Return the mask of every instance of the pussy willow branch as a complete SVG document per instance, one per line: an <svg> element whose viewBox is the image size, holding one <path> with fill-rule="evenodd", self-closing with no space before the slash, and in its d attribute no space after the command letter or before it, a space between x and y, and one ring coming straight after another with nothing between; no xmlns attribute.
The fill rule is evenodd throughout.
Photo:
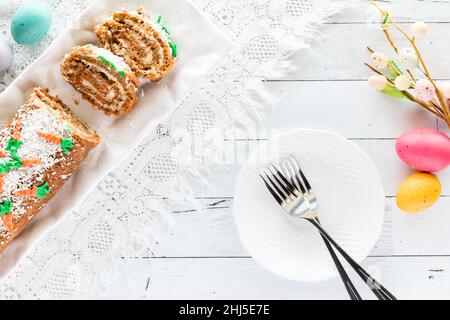
<svg viewBox="0 0 450 320"><path fill-rule="evenodd" d="M435 89L439 102L441 108L445 116L444 119L449 127L450 129L450 113L448 104L441 91L432 77L417 46L416 45L414 37L409 36L409 34L399 25L391 18L387 20L387 24L392 24L399 32L403 34L406 39L410 42L416 53L420 63L422 65L424 73ZM387 13L379 7L375 1L371 0L370 1L379 11L384 17ZM395 45L393 45L394 51L396 51ZM389 41L391 44L392 47L391 41Z"/></svg>
<svg viewBox="0 0 450 320"><path fill-rule="evenodd" d="M407 69L407 73L408 73L412 80L412 81L416 82L416 79L412 73L409 69Z"/></svg>
<svg viewBox="0 0 450 320"><path fill-rule="evenodd" d="M433 106L429 104L422 100L416 98L411 94L407 91L403 91L403 92L408 99L418 104L442 119L445 120L445 116L441 113L439 109L436 110ZM384 76L384 74L380 71L373 67L369 64L368 63L364 63L365 66L375 73ZM395 85L394 83L391 79L387 78L386 78L389 83L394 86Z"/></svg>
<svg viewBox="0 0 450 320"><path fill-rule="evenodd" d="M398 54L398 50L391 36L390 35L389 31L387 29L383 29L383 33L384 33L388 41L394 50L396 54L397 52Z"/></svg>

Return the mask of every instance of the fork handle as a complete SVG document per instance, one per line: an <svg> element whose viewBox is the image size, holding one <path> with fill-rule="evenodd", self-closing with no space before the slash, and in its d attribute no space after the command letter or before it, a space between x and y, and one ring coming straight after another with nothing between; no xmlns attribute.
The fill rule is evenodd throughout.
<svg viewBox="0 0 450 320"><path fill-rule="evenodd" d="M320 232L322 236L326 238L339 252L346 260L369 287L377 297L380 300L397 300L395 296L392 294L366 271L343 250L333 239L322 227L314 218L304 218L313 224Z"/></svg>
<svg viewBox="0 0 450 320"><path fill-rule="evenodd" d="M357 291L339 259L336 254L329 241L321 234L322 238L337 269L340 276L349 295L351 300L362 300L361 297Z"/></svg>

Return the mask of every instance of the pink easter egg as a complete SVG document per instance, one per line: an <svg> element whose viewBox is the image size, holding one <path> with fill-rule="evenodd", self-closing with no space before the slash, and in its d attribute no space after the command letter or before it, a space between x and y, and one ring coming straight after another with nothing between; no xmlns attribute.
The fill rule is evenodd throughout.
<svg viewBox="0 0 450 320"><path fill-rule="evenodd" d="M412 168L416 170L428 172L435 172L443 170L450 165L450 139L444 134L436 130L427 128L421 128L412 130L405 133L398 138L396 146L396 150L398 155L402 161Z"/></svg>

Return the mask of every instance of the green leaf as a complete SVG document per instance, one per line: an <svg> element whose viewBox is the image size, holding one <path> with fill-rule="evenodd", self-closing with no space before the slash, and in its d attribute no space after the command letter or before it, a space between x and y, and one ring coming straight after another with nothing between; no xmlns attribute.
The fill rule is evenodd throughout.
<svg viewBox="0 0 450 320"><path fill-rule="evenodd" d="M382 22L382 25L385 26L389 23L390 18L389 14L386 14Z"/></svg>
<svg viewBox="0 0 450 320"><path fill-rule="evenodd" d="M175 59L177 56L177 45L175 43L171 42L169 42L169 45L172 51L172 55Z"/></svg>
<svg viewBox="0 0 450 320"><path fill-rule="evenodd" d="M11 154L12 161L11 159L8 164L10 168L17 169L19 169L22 165L23 163L21 159L15 154Z"/></svg>
<svg viewBox="0 0 450 320"><path fill-rule="evenodd" d="M391 78L393 81L398 75L402 75L403 73L401 69L398 66L393 60L389 60L388 65L385 69L390 79ZM393 71L396 70L397 72L397 73Z"/></svg>
<svg viewBox="0 0 450 320"><path fill-rule="evenodd" d="M0 217L6 214L10 213L12 208L11 201L7 200L6 200L1 204L0 205Z"/></svg>
<svg viewBox="0 0 450 320"><path fill-rule="evenodd" d="M387 85L384 89L379 91L380 92L386 95L396 99L409 99L406 94L402 91L399 90L395 87L391 85Z"/></svg>
<svg viewBox="0 0 450 320"><path fill-rule="evenodd" d="M47 181L40 186L37 187L37 198L40 199L46 198L49 193L51 193L51 192L48 186L49 184Z"/></svg>
<svg viewBox="0 0 450 320"><path fill-rule="evenodd" d="M8 151L12 153L17 153L18 150L23 143L23 142L18 140L10 139L8 142L6 149Z"/></svg>
<svg viewBox="0 0 450 320"><path fill-rule="evenodd" d="M67 155L68 153L69 155L71 149L74 147L73 140L71 139L62 139L61 142L61 147Z"/></svg>
<svg viewBox="0 0 450 320"><path fill-rule="evenodd" d="M10 171L10 166L8 162L4 163L1 163L0 166L0 175L5 173L9 173Z"/></svg>

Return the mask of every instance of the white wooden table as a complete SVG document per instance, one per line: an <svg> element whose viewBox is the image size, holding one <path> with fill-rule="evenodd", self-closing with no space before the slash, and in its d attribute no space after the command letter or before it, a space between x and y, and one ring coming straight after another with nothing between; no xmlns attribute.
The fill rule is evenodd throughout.
<svg viewBox="0 0 450 320"><path fill-rule="evenodd" d="M227 172L218 172L209 177L215 191L197 188L197 193L205 207L201 212L187 208L173 213L174 226L168 238L161 242L156 250L146 257L133 258L132 282L137 285L127 289L117 283L117 297L126 297L131 290L147 298L190 299L347 299L347 294L339 279L313 284L283 280L269 273L255 263L240 244L232 218L233 183L246 154L270 135L296 128L316 128L333 130L347 137L363 148L374 160L380 172L386 193L386 212L383 232L376 246L363 265L381 279L382 283L401 299L416 298L450 298L450 169L439 175L443 186L443 194L438 204L422 215L407 215L398 210L395 203L396 188L411 172L397 157L395 151L395 139L406 130L419 127L444 128L436 119L409 102L394 101L375 92L365 83L369 73L362 65L367 56L366 45L388 52L388 47L382 34L368 24L367 1L361 1L358 6L332 18L322 29L328 38L314 46L315 53L302 53L295 58L306 67L286 79L274 79L267 82L268 91L283 94L268 120L271 131L240 139L232 139L226 143L235 144L237 163ZM406 24L417 19L427 21L430 26L429 38L419 43L436 79L450 79L450 55L448 50L450 41L450 0L412 0L408 1L386 1L399 21ZM358 285L366 298L372 297L364 285Z"/></svg>

